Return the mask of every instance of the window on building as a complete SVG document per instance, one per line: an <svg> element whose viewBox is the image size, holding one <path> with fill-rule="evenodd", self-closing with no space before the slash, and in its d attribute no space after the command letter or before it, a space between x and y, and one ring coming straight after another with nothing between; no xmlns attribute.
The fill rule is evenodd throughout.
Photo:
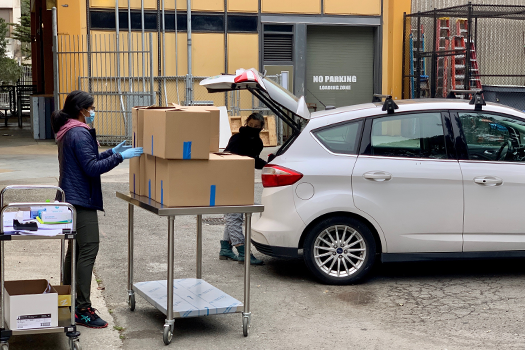
<svg viewBox="0 0 525 350"><path fill-rule="evenodd" d="M12 13L12 9L10 8L0 8L0 18L1 18L7 23L11 23L13 22ZM8 35L11 36L11 30L12 30L11 26L8 26Z"/></svg>
<svg viewBox="0 0 525 350"><path fill-rule="evenodd" d="M293 25L278 25L264 24L263 59L265 63L276 62L288 63L293 61Z"/></svg>

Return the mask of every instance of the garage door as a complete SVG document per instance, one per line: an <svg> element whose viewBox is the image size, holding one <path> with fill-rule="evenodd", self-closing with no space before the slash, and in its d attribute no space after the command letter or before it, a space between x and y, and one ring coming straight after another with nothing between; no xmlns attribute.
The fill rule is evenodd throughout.
<svg viewBox="0 0 525 350"><path fill-rule="evenodd" d="M326 27L316 26L308 26L307 47L306 102L316 104L319 111L324 108L318 100L325 104L338 107L372 101L373 89L374 43L373 28L337 26Z"/></svg>

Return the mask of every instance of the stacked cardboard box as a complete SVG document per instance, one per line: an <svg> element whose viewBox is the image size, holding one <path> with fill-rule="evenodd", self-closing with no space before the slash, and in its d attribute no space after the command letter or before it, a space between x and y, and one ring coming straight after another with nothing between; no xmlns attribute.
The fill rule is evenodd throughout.
<svg viewBox="0 0 525 350"><path fill-rule="evenodd" d="M219 153L219 135L220 113L217 107L190 107L174 106L172 107L135 107L132 112L133 134L133 147L144 147L144 155L130 160L130 192L147 197L166 206L252 205L254 201L254 162L252 158L223 153Z"/></svg>

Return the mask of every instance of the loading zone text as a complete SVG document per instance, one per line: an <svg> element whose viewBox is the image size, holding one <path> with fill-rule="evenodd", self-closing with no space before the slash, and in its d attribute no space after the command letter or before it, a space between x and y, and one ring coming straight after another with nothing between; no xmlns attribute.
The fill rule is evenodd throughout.
<svg viewBox="0 0 525 350"><path fill-rule="evenodd" d="M313 83L349 83L356 82L357 80L356 76L313 76ZM318 90L351 90L351 85L320 85Z"/></svg>

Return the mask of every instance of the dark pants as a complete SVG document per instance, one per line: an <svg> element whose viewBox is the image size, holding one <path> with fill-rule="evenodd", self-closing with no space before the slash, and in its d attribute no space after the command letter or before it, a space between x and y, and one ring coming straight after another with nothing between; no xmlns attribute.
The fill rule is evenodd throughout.
<svg viewBox="0 0 525 350"><path fill-rule="evenodd" d="M90 294L92 274L93 268L99 248L99 232L97 211L96 210L75 206L77 214L77 221L76 228L77 232L76 241L76 256L77 264L76 268L77 278L76 290L77 294L76 303L77 308L82 308L91 307ZM64 272L64 285L71 285L71 252L72 245L70 241L65 259Z"/></svg>

